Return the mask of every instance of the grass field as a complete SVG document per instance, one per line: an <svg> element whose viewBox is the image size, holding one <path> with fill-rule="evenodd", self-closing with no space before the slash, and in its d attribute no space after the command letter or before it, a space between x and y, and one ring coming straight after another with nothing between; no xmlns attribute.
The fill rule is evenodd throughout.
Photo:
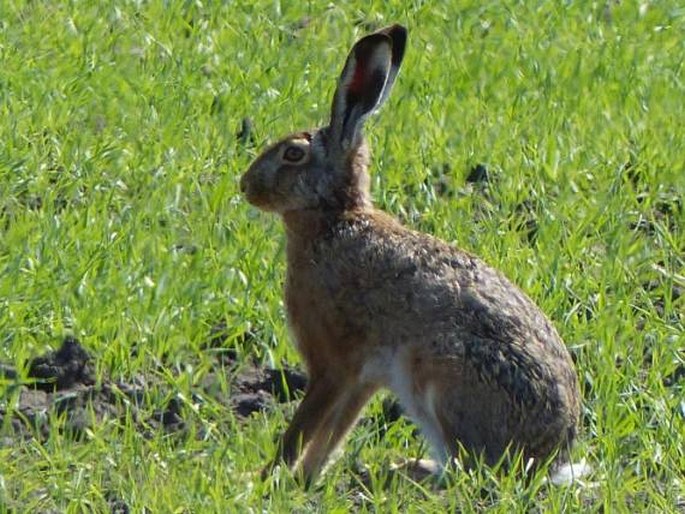
<svg viewBox="0 0 685 514"><path fill-rule="evenodd" d="M327 2L57 2L1 0L0 5L0 360L19 369L18 378L0 378L0 512L224 512L473 511L516 512L685 512L685 19L685 9L677 0L656 2L352 2L336 8ZM317 486L306 492L284 470L262 483L254 475L271 453L297 402L283 403L242 420L219 399L232 394L229 379L217 381L215 395L196 395L205 377L218 369L205 343L218 323L225 324L225 345L236 349L239 362L277 366L299 363L285 324L281 292L284 269L283 233L279 220L259 213L240 198L236 181L266 140L326 121L334 84L351 43L361 34L396 20L410 27L408 53L392 97L367 129L374 156L372 185L376 202L409 225L437 235L485 258L525 289L554 321L575 359L584 394L583 434L574 455L595 468L587 483L557 488L483 470L452 475L443 491L396 478L383 484L391 462L427 450L407 421L385 422L381 398L374 400L345 445L345 451ZM142 433L131 416L100 419L81 437L69 437L65 416L47 412L48 436L15 438L10 420L30 358L56 346L67 335L76 335L93 357L97 382L148 377L147 406L177 398L187 431ZM245 117L252 119L254 143L236 136ZM466 181L474 168L487 171L487 181Z"/></svg>

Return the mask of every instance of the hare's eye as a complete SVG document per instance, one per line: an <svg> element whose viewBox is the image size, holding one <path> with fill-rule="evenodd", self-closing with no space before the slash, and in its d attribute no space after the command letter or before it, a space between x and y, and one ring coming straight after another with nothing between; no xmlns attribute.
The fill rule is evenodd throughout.
<svg viewBox="0 0 685 514"><path fill-rule="evenodd" d="M293 163L297 163L301 161L305 156L305 151L301 148L297 146L290 146L284 151L283 156L283 160Z"/></svg>

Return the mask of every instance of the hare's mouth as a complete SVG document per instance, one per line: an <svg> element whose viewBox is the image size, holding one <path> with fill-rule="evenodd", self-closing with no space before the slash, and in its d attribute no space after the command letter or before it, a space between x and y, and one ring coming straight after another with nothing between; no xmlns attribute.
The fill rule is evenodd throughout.
<svg viewBox="0 0 685 514"><path fill-rule="evenodd" d="M266 211L273 210L271 201L268 194L256 188L247 186L249 187L243 188L241 187L244 196L248 203L255 207Z"/></svg>

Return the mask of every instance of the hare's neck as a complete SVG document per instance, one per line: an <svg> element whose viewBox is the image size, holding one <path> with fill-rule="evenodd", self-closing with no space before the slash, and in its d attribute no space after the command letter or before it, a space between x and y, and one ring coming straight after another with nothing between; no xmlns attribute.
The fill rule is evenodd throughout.
<svg viewBox="0 0 685 514"><path fill-rule="evenodd" d="M285 223L287 238L287 253L289 259L307 258L312 248L324 238L329 238L334 231L336 226L341 223L350 222L372 216L374 211L373 207L363 207L351 210L327 211L319 209L289 211L283 214L283 219Z"/></svg>
<svg viewBox="0 0 685 514"><path fill-rule="evenodd" d="M324 234L340 217L337 213L329 212L324 212L319 209L300 209L302 210L289 211L283 214L283 218L286 228L289 246L295 245L300 246L306 245L307 242L313 241Z"/></svg>

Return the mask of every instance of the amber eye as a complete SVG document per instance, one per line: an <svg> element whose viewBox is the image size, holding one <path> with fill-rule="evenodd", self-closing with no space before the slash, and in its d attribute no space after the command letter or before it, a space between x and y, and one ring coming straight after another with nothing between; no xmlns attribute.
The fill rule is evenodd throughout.
<svg viewBox="0 0 685 514"><path fill-rule="evenodd" d="M290 146L284 151L283 156L283 160L294 163L300 162L305 156L305 151L301 148L297 146Z"/></svg>

